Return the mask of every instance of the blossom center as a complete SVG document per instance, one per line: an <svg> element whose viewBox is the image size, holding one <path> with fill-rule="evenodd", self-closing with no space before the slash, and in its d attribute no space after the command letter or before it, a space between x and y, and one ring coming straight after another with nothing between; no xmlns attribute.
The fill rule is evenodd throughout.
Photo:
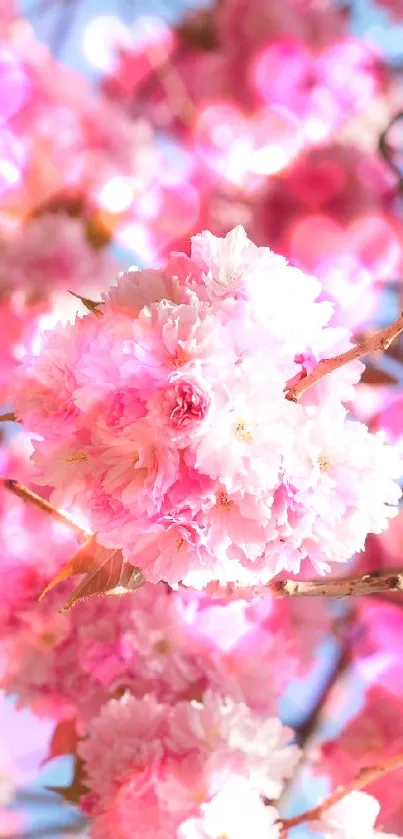
<svg viewBox="0 0 403 839"><path fill-rule="evenodd" d="M66 456L65 461L68 463L72 463L83 462L87 461L87 456L85 453L77 451L72 451L71 453Z"/></svg>
<svg viewBox="0 0 403 839"><path fill-rule="evenodd" d="M219 506L225 510L228 510L234 503L235 502L229 499L226 490L222 490L218 493L217 498L217 503Z"/></svg>
<svg viewBox="0 0 403 839"><path fill-rule="evenodd" d="M175 386L175 398L174 405L170 414L170 421L172 425L178 428L188 425L190 422L202 420L206 414L208 406L208 401L204 393L191 382L181 382Z"/></svg>
<svg viewBox="0 0 403 839"><path fill-rule="evenodd" d="M167 639L163 638L160 639L160 640L155 643L153 648L155 653L158 654L167 654L171 651L171 646Z"/></svg>
<svg viewBox="0 0 403 839"><path fill-rule="evenodd" d="M253 439L251 432L248 429L246 423L242 422L238 422L235 427L235 436L239 439L250 441Z"/></svg>
<svg viewBox="0 0 403 839"><path fill-rule="evenodd" d="M183 349L178 349L172 359L172 364L175 368L180 367L187 363L188 359L187 355Z"/></svg>

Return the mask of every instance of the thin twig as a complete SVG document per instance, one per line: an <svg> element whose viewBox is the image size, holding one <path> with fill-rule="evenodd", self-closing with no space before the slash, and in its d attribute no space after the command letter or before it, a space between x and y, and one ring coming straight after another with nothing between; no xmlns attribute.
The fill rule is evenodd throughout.
<svg viewBox="0 0 403 839"><path fill-rule="evenodd" d="M223 585L218 582L210 583L207 587L207 592L210 596L222 598L226 600L249 599L267 596L278 598L291 597L321 597L341 598L350 596L373 595L386 592L396 592L403 591L403 573L398 573L385 569L384 571L355 576L309 581L284 580L274 581L262 586L239 586L232 584Z"/></svg>
<svg viewBox="0 0 403 839"><path fill-rule="evenodd" d="M323 813L335 805L352 791L359 790L364 788L380 777L402 766L403 764L403 752L375 766L367 767L362 768L349 784L338 788L319 805L291 818L281 820L283 834L290 829L302 823L309 821L315 821L320 819Z"/></svg>
<svg viewBox="0 0 403 839"><path fill-rule="evenodd" d="M388 349L393 340L403 331L403 312L392 324L377 332L364 340L351 349L339 355L326 359L322 359L312 371L295 383L292 379L286 387L286 399L293 401L298 401L305 391L322 379L323 377L336 370L348 363L359 359L369 354Z"/></svg>
<svg viewBox="0 0 403 839"><path fill-rule="evenodd" d="M397 113L390 121L385 129L380 135L378 145L379 151L385 162L391 171L395 174L398 179L398 188L401 189L403 185L403 175L398 165L394 159L394 155L396 152L390 145L388 141L388 136L390 131L394 126L396 124L403 119L403 111Z"/></svg>
<svg viewBox="0 0 403 839"><path fill-rule="evenodd" d="M311 596L323 596L337 598L352 596L371 595L382 592L403 591L403 573L391 573L386 569L382 573L376 572L362 575L340 578L332 578L324 580L304 581L284 580L271 583L270 587L274 595L278 597Z"/></svg>
<svg viewBox="0 0 403 839"><path fill-rule="evenodd" d="M333 663L333 665L321 686L320 692L308 716L301 725L295 729L297 742L301 750L305 747L317 730L322 716L322 712L328 701L335 685L341 676L345 673L351 662L350 640L348 636L340 643L340 647Z"/></svg>
<svg viewBox="0 0 403 839"><path fill-rule="evenodd" d="M19 421L16 416L13 412L7 412L5 413L0 415L0 422L19 422Z"/></svg>
<svg viewBox="0 0 403 839"><path fill-rule="evenodd" d="M0 476L0 485L24 501L35 506L55 520L59 521L81 538L89 538L92 534L92 532L82 527L67 513L58 509L24 485L13 479Z"/></svg>
<svg viewBox="0 0 403 839"><path fill-rule="evenodd" d="M292 776L285 783L281 797L276 803L277 808L281 810L283 804L294 787L304 766L309 758L309 745L311 741L317 734L321 724L323 714L336 684L349 667L351 660L350 644L351 640L351 634L348 630L340 641L337 653L325 677L322 681L314 702L301 725L294 726L295 735L297 744L301 750L301 757ZM351 609L337 623L345 628L350 627L352 616Z"/></svg>
<svg viewBox="0 0 403 839"><path fill-rule="evenodd" d="M73 823L63 824L54 823L30 828L23 832L5 835L4 834L3 839L45 839L45 837L50 837L52 839L57 835L57 836L65 834L68 835L72 834L76 837L82 833L84 838L84 831L88 826L88 822L82 817L78 817Z"/></svg>

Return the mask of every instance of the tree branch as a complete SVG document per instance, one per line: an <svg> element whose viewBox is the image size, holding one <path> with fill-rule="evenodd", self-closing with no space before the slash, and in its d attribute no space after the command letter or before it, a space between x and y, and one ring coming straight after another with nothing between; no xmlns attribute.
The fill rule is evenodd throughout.
<svg viewBox="0 0 403 839"><path fill-rule="evenodd" d="M317 730L321 721L322 712L326 706L335 686L338 681L344 674L348 668L351 662L350 638L347 634L341 643L333 664L324 680L315 702L312 707L308 716L304 721L302 725L296 727L295 732L298 746L303 750Z"/></svg>
<svg viewBox="0 0 403 839"><path fill-rule="evenodd" d="M351 664L351 652L350 648L351 634L351 624L353 616L350 608L342 617L335 622L332 633L335 637L342 628L343 636L339 641L339 649L332 664L322 682L315 700L302 724L293 726L297 744L301 750L301 757L292 776L285 782L280 799L276 803L276 808L281 809L283 802L287 801L288 796L292 791L304 766L309 759L310 743L317 733L322 721L322 717L335 686Z"/></svg>
<svg viewBox="0 0 403 839"><path fill-rule="evenodd" d="M28 503L33 505L52 518L60 522L75 533L78 537L88 539L93 533L79 525L69 514L58 509L24 485L13 479L0 476L0 487L2 486L16 496Z"/></svg>
<svg viewBox="0 0 403 839"><path fill-rule="evenodd" d="M218 582L210 583L207 587L207 594L228 600L249 599L266 596L270 596L278 598L291 597L317 597L322 596L336 598L341 598L349 596L374 595L379 593L403 591L403 574L386 569L385 570L362 575L339 578L330 578L311 581L283 580L274 581L262 586L251 586L243 587L232 584L223 585Z"/></svg>
<svg viewBox="0 0 403 839"><path fill-rule="evenodd" d="M380 134L378 145L379 151L385 162L391 171L395 174L398 179L398 189L402 189L403 181L402 173L398 165L394 159L394 155L397 152L389 145L388 136L390 131L397 123L403 119L403 112L398 112L390 121L383 132Z"/></svg>
<svg viewBox="0 0 403 839"><path fill-rule="evenodd" d="M403 312L399 317L390 325L370 336L349 350L339 355L326 359L322 359L311 372L293 384L293 379L286 387L286 399L293 401L298 401L305 391L322 379L325 376L352 361L357 360L369 354L388 349L393 340L403 331Z"/></svg>
<svg viewBox="0 0 403 839"><path fill-rule="evenodd" d="M0 417L0 422L18 422L18 420L16 416L13 412L6 412L8 413L1 414Z"/></svg>
<svg viewBox="0 0 403 839"><path fill-rule="evenodd" d="M88 821L79 815L73 822L65 824L55 823L29 828L24 832L3 835L2 839L44 839L48 837L52 839L56 836L68 835L73 834L73 839L77 839L81 834L84 838L87 834L83 832L88 826Z"/></svg>
<svg viewBox="0 0 403 839"><path fill-rule="evenodd" d="M291 818L282 820L282 833L302 823L309 821L314 821L319 820L324 812L335 805L352 791L359 790L364 788L383 775L403 766L403 752L375 766L362 768L349 784L338 788L319 805Z"/></svg>

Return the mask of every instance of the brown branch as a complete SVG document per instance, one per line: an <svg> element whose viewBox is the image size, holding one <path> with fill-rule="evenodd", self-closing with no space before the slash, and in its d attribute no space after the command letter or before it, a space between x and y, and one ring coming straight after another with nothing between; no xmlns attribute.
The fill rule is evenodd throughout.
<svg viewBox="0 0 403 839"><path fill-rule="evenodd" d="M84 838L87 836L88 821L79 813L74 821L66 824L54 823L29 828L24 832L6 834L2 835L2 839L44 839L48 837L52 839L56 836L70 835L73 834L73 839L77 839L78 835Z"/></svg>
<svg viewBox="0 0 403 839"><path fill-rule="evenodd" d="M67 513L60 510L55 507L43 498L35 493L24 485L13 479L0 476L0 485L24 501L35 506L53 519L59 521L81 538L88 538L93 534L81 526Z"/></svg>
<svg viewBox="0 0 403 839"><path fill-rule="evenodd" d="M8 413L1 414L0 417L0 422L19 422L19 421L16 416L13 412L6 412Z"/></svg>
<svg viewBox="0 0 403 839"><path fill-rule="evenodd" d="M312 371L295 383L292 380L286 388L286 399L293 401L298 401L306 390L313 386L325 376L352 361L357 360L369 354L388 349L393 340L403 331L403 312L399 317L390 325L370 336L349 350L339 355L326 359L322 359Z"/></svg>
<svg viewBox="0 0 403 839"><path fill-rule="evenodd" d="M341 644L332 667L325 678L315 702L310 711L308 716L301 725L297 726L295 730L297 743L300 748L303 750L317 730L321 721L322 713L332 693L336 683L345 673L351 662L350 638L347 634L345 638Z"/></svg>
<svg viewBox="0 0 403 839"><path fill-rule="evenodd" d="M282 580L274 581L262 586L251 586L243 587L232 584L223 585L218 582L210 583L207 587L207 594L227 600L250 599L257 597L270 596L278 598L291 597L317 597L322 596L334 598L341 598L349 596L374 595L379 593L403 591L403 573L392 572L387 569L362 575L338 578L329 578L311 581Z"/></svg>
<svg viewBox="0 0 403 839"><path fill-rule="evenodd" d="M399 153L390 146L388 136L391 130L397 123L403 119L403 112L399 112L394 115L380 136L378 144L378 149L386 164L393 173L398 178L398 189L401 189L403 185L403 177L400 169L393 156Z"/></svg>
<svg viewBox="0 0 403 839"><path fill-rule="evenodd" d="M319 805L291 818L281 820L282 826L282 833L284 836L286 831L302 823L309 821L315 821L321 818L323 813L335 805L352 791L359 790L364 788L380 777L402 766L403 764L403 752L375 766L367 767L362 768L349 784L338 788Z"/></svg>
<svg viewBox="0 0 403 839"><path fill-rule="evenodd" d="M321 685L315 700L303 722L294 727L296 742L301 750L301 757L292 776L285 782L280 799L276 803L276 807L280 809L297 782L301 771L309 758L309 744L318 732L322 721L322 717L334 689L339 680L346 672L351 662L351 651L350 646L352 613L350 608L342 618L337 620L333 627L333 633L335 637L338 631L343 630L343 636L340 640L339 650L330 668Z"/></svg>

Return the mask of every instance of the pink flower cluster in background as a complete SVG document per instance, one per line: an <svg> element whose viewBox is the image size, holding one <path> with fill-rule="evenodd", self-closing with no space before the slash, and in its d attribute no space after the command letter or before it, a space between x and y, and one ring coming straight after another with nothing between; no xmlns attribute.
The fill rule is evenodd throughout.
<svg viewBox="0 0 403 839"><path fill-rule="evenodd" d="M96 90L53 56L9 0L0 0L0 394L3 416L16 418L15 435L0 440L0 691L20 709L54 728L47 760L73 756L73 782L60 792L90 824L82 828L95 839L288 839L300 824L326 839L397 839L403 828L400 788L403 768L400 592L330 603L326 598L254 598L277 574L298 580L389 573L397 580L402 564L402 515L398 508L402 467L401 344L330 373L295 401L286 398L288 387L303 380L322 359L339 354L385 321L396 304L403 264L399 166L400 81L369 35L352 36L354 9L324 0L224 0L185 16L173 26L142 14L131 28L111 17L92 19L82 36L85 56L103 74ZM27 776L0 746L0 835L10 839L30 834L25 815L10 806ZM15 479L75 517L75 534L42 504L30 505L7 479ZM118 272L112 245L124 246L143 267ZM314 776L327 779L330 798L318 805ZM294 791L315 808L295 817ZM399 1L379 2L399 19ZM306 689L312 676L320 695L314 702ZM85 576L78 590L70 578Z"/></svg>

